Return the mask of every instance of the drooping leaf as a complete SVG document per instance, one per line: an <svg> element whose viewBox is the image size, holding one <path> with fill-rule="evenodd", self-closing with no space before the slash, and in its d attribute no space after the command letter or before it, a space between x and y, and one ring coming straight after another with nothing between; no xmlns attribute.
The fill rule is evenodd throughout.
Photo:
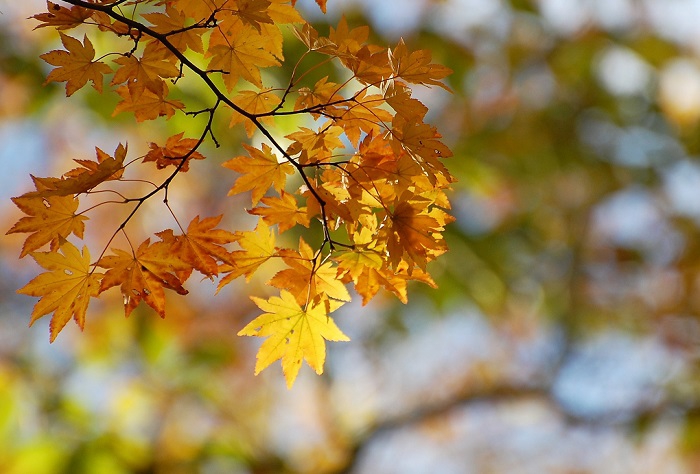
<svg viewBox="0 0 700 474"><path fill-rule="evenodd" d="M62 178L43 178L35 177L34 179L41 189L36 191L25 193L23 197L37 196L42 197L75 195L89 191L104 182L121 178L124 171L123 164L128 149L119 143L113 157L96 147L97 160L73 160L82 166L75 168L65 173Z"/></svg>
<svg viewBox="0 0 700 474"><path fill-rule="evenodd" d="M289 292L281 291L280 297L272 297L267 300L251 297L256 304L264 313L244 327L237 335L267 337L258 351L255 372L257 374L277 360L282 359L282 367L288 388L292 387L304 359L320 375L323 371L326 353L325 341L348 341L349 339L337 326L328 313L338 308L342 303L332 302L329 312L323 304L311 305L302 308Z"/></svg>
<svg viewBox="0 0 700 474"><path fill-rule="evenodd" d="M62 240L59 251L43 252L32 252L31 255L40 266L49 271L42 273L16 292L41 298L33 308L30 325L46 314L53 313L50 325L50 341L53 342L58 334L72 317L80 328L84 327L85 317L90 298L98 296L102 274L91 272L90 263L90 254L86 246L81 252L68 241Z"/></svg>

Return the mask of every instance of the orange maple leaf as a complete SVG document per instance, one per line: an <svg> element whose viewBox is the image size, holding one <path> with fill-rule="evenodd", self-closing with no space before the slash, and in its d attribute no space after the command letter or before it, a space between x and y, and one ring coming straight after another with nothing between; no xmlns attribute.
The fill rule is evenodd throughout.
<svg viewBox="0 0 700 474"><path fill-rule="evenodd" d="M66 82L66 95L69 96L82 87L90 80L97 91L101 93L103 89L103 74L108 74L112 72L111 67L100 61L93 61L95 54L94 47L88 38L84 35L83 44L77 39L59 32L63 45L68 50L54 50L39 56L46 62L57 67L50 72L44 84L52 82Z"/></svg>
<svg viewBox="0 0 700 474"><path fill-rule="evenodd" d="M75 214L80 201L72 196L51 196L45 197L33 196L31 197L16 197L12 199L19 209L29 216L21 218L7 233L30 233L24 243L21 253L20 258L50 242L51 250L57 250L61 238L66 238L72 233L79 238L83 237L85 216Z"/></svg>
<svg viewBox="0 0 700 474"><path fill-rule="evenodd" d="M333 150L344 146L340 138L344 131L340 126L325 126L320 128L317 132L305 127L300 127L299 131L288 135L285 137L293 141L286 151L292 156L301 152L302 154L298 161L303 164L319 162L324 162L330 160Z"/></svg>
<svg viewBox="0 0 700 474"><path fill-rule="evenodd" d="M72 6L70 9L51 2L47 0L47 8L48 12L34 15L30 17L43 23L35 27L35 29L51 26L55 26L57 30L64 30L73 28L81 24L93 15L93 11L79 6Z"/></svg>
<svg viewBox="0 0 700 474"><path fill-rule="evenodd" d="M195 29L187 29L188 16L167 4L166 9L164 13L159 12L143 14L142 16L153 25L152 28L155 32L166 35L169 42L178 49L183 52L188 48L197 53L203 53L204 50L200 32Z"/></svg>
<svg viewBox="0 0 700 474"><path fill-rule="evenodd" d="M101 282L100 293L114 286L120 286L125 306L125 315L128 317L136 306L143 300L157 312L161 317L165 317L165 298L164 289L170 289L182 295L187 294L187 290L182 287L182 283L175 273L188 271L192 267L183 261L172 250L172 242L160 242L150 243L150 239L146 239L134 253L118 249L111 249L116 254L103 257L96 265L108 269Z"/></svg>
<svg viewBox="0 0 700 474"><path fill-rule="evenodd" d="M162 169L168 166L178 166L186 156L186 160L180 168L181 173L189 171L189 160L194 159L201 160L205 158L201 153L192 150L200 143L197 139L189 138L182 138L185 132L181 132L168 138L166 142L165 146L161 147L152 142L149 145L150 150L144 157L143 162L155 162L158 169Z"/></svg>
<svg viewBox="0 0 700 474"><path fill-rule="evenodd" d="M260 201L270 207L256 207L247 212L251 214L261 216L264 222L268 225L278 224L279 233L285 232L298 224L308 227L310 223L306 207L299 208L295 196L282 190L280 197L263 197Z"/></svg>
<svg viewBox="0 0 700 474"><path fill-rule="evenodd" d="M83 247L82 256L78 249L68 241L62 240L59 251L45 252L32 252L31 255L38 264L49 271L40 274L20 289L18 293L41 298L33 308L30 325L40 318L49 313L53 313L50 325L50 341L53 342L58 334L72 317L81 329L83 329L87 309L91 297L96 297L99 292L100 280L103 274L91 272L90 265L90 255L87 247Z"/></svg>
<svg viewBox="0 0 700 474"><path fill-rule="evenodd" d="M260 33L262 24L273 24L273 20L270 16L268 9L271 4L270 0L239 0L233 4L232 13L240 18L245 23L253 27Z"/></svg>
<svg viewBox="0 0 700 474"><path fill-rule="evenodd" d="M159 3L166 3L175 7L175 8L186 16L198 21L202 21L208 19L215 10L221 10L226 4L231 3L231 0L202 0L198 1L186 0L167 0Z"/></svg>
<svg viewBox="0 0 700 474"><path fill-rule="evenodd" d="M337 277L338 270L331 261L321 264L315 262L313 249L300 237L298 252L290 249L279 250L279 255L290 268L280 271L270 280L269 284L280 289L287 289L296 298L298 303L302 305L330 298L343 301L350 301L350 296L345 286Z"/></svg>
<svg viewBox="0 0 700 474"><path fill-rule="evenodd" d="M392 263L397 265L405 254L424 271L426 263L448 250L441 233L446 223L454 219L438 208L427 209L426 205L430 200L413 195L409 192L405 192L397 201L393 211L389 216L384 230L386 234L387 244Z"/></svg>
<svg viewBox="0 0 700 474"><path fill-rule="evenodd" d="M256 205L271 186L279 193L283 189L286 182L286 175L294 172L292 165L288 163L280 163L270 147L262 143L262 150L243 144L244 148L249 152L250 157L240 156L223 163L222 166L242 174L235 182L227 195L234 195L245 191L252 190L252 204Z"/></svg>
<svg viewBox="0 0 700 474"><path fill-rule="evenodd" d="M225 230L215 228L221 220L223 215L201 219L198 215L191 221L185 234L175 237L176 243L171 251L179 256L179 258L201 273L209 277L218 275L219 262L228 261L230 252L222 245L238 241L242 236ZM165 233L172 233L172 229L158 234L164 240L169 240Z"/></svg>
<svg viewBox="0 0 700 474"><path fill-rule="evenodd" d="M144 88L149 88L158 93L158 84L164 78L171 78L180 76L180 70L173 61L173 57L165 54L165 51L157 48L158 43L149 43L145 49L141 58L136 57L134 54L127 55L117 58L114 62L122 66L117 69L111 82L112 85L126 83L129 88L132 95L138 96L142 93Z"/></svg>
<svg viewBox="0 0 700 474"><path fill-rule="evenodd" d="M62 196L74 195L89 191L105 181L121 179L124 171L123 163L128 149L120 143L113 157L96 147L97 160L73 160L82 166L66 172L62 178L49 177L45 178L33 177L37 187L42 189L33 192L25 193L23 197L37 196L44 197L57 195Z"/></svg>
<svg viewBox="0 0 700 474"><path fill-rule="evenodd" d="M439 64L431 64L432 57L430 50L419 50L409 53L408 49L402 38L395 48L389 51L389 56L394 75L410 83L429 85L436 85L452 93L450 88L439 80L449 76L453 71L449 68Z"/></svg>
<svg viewBox="0 0 700 474"><path fill-rule="evenodd" d="M281 65L279 61L271 52L269 39L259 33L253 28L238 20L230 24L223 22L219 25L219 29L215 30L211 37L207 56L212 56L207 69L223 72L223 81L229 92L233 90L240 77L258 87L263 87L259 68Z"/></svg>
<svg viewBox="0 0 700 474"><path fill-rule="evenodd" d="M250 90L240 91L232 100L234 104L252 114L261 114L271 112L281 103L281 99L269 89L265 88L258 92ZM258 127L250 120L234 110L229 126L232 127L238 123L243 123L248 137L251 138ZM260 123L269 126L274 126L275 121L273 115L267 115L259 118Z"/></svg>
<svg viewBox="0 0 700 474"><path fill-rule="evenodd" d="M252 321L238 332L239 336L248 336L267 337L258 351L255 371L256 375L277 360L282 359L282 367L288 388L292 387L304 359L318 374L322 374L326 355L325 341L349 341L348 337L339 329L328 313L338 308L342 303L336 301L331 303L330 309L325 308L323 304L311 305L302 308L289 292L281 291L280 297L272 297L266 300L254 297L250 297L264 313Z"/></svg>
<svg viewBox="0 0 700 474"><path fill-rule="evenodd" d="M184 109L184 104L178 100L167 100L168 89L164 81L155 83L152 89L146 88L139 95L126 86L122 86L115 90L122 98L115 108L113 115L123 112L133 112L137 121L140 122L147 120L152 120L162 116L170 118L175 114L176 109Z"/></svg>

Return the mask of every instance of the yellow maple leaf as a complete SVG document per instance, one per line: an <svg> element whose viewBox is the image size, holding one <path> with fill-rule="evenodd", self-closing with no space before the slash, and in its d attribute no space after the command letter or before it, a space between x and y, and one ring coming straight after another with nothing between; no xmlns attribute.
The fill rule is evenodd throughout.
<svg viewBox="0 0 700 474"><path fill-rule="evenodd" d="M51 196L45 197L33 196L31 197L17 197L12 199L19 209L28 215L20 219L7 233L30 233L25 242L21 251L20 258L50 242L52 251L58 249L60 238L66 238L72 233L79 238L83 237L85 216L75 214L80 201L72 196Z"/></svg>
<svg viewBox="0 0 700 474"><path fill-rule="evenodd" d="M83 44L77 39L59 32L62 43L67 50L54 50L39 56L46 62L57 67L50 72L44 84L52 82L66 82L66 95L69 96L82 87L90 80L97 91L101 93L103 89L103 74L108 74L112 72L111 67L100 61L93 61L95 54L94 48L88 37L84 35Z"/></svg>
<svg viewBox="0 0 700 474"><path fill-rule="evenodd" d="M292 144L288 148L288 153L293 156L301 152L300 163L305 164L317 162L324 162L330 160L332 155L333 150L344 146L340 137L344 132L343 128L334 125L321 127L317 131L304 127L299 127L300 130L284 137L292 140Z"/></svg>
<svg viewBox="0 0 700 474"><path fill-rule="evenodd" d="M53 313L50 325L50 341L53 342L58 334L72 317L81 329L83 329L87 309L91 297L96 297L99 293L101 273L90 273L90 255L88 249L84 247L82 253L68 241L62 240L59 251L45 252L32 252L31 255L38 264L49 271L40 274L20 289L18 293L41 298L33 308L30 325L40 318L49 313Z"/></svg>
<svg viewBox="0 0 700 474"><path fill-rule="evenodd" d="M239 156L223 163L222 166L242 174L235 182L227 195L232 195L251 190L252 194L252 204L256 205L271 186L279 193L283 189L286 182L286 175L294 172L292 165L288 163L280 163L270 147L262 143L262 150L243 144L244 148L248 151L249 156Z"/></svg>
<svg viewBox="0 0 700 474"><path fill-rule="evenodd" d="M272 297L267 300L251 297L257 306L266 313L259 316L238 332L239 336L248 336L267 337L258 351L255 372L257 374L277 360L281 359L282 367L288 388L292 387L304 359L319 375L323 373L326 351L325 341L349 341L348 337L339 329L322 304L312 305L302 308L291 293L283 290L279 297ZM343 303L333 302L330 311L337 309Z"/></svg>
<svg viewBox="0 0 700 474"><path fill-rule="evenodd" d="M254 231L241 232L237 233L237 241L242 250L233 251L227 256L226 262L231 266L222 270L229 272L218 285L217 292L224 286L240 276L245 275L247 281L251 278L253 273L264 263L272 257L276 255L274 232L261 220Z"/></svg>

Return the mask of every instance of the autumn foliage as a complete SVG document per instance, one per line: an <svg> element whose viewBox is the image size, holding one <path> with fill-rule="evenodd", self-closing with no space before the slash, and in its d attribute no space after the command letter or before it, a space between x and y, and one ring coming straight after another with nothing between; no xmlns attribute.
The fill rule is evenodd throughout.
<svg viewBox="0 0 700 474"><path fill-rule="evenodd" d="M56 28L64 49L48 52L40 57L53 67L45 82L64 82L67 97L90 83L99 93L115 93L120 97L113 114L130 113L139 123L184 113L192 119L206 117L206 123L193 138L183 131L149 146L145 156L130 156L125 143L111 153L96 148L96 159L76 159L78 166L57 177L32 177L35 190L12 199L25 215L7 233L28 233L19 257L32 256L44 271L18 291L38 298L30 322L52 313L50 336L52 342L71 318L82 328L91 299L114 287L121 291L127 316L143 301L164 318L166 291L188 294L184 284L194 272L218 281L219 289L241 276L249 280L260 267L275 261L280 269L268 283L279 291L279 296L252 299L263 313L239 331L239 335L267 337L258 354L256 374L280 358L287 383L291 386L304 359L319 374L323 371L326 341L348 340L329 314L351 299L350 285L366 304L382 287L406 303L408 280L434 284L425 266L447 250L442 233L451 219L446 191L454 180L440 160L451 155L435 128L423 122L428 109L411 95L414 85L446 87L441 81L451 70L432 63L429 51L412 51L401 41L391 49L368 43L369 28L350 28L344 19L324 37L302 18L291 1L271 0L66 0L59 3L47 2L47 12L33 16L39 26ZM214 117L224 117L232 127L242 125L250 138L259 131L265 142L243 144L243 153L222 163L231 175L230 195L250 192L252 208L248 212L260 219L254 230L219 228L222 216L193 217L175 216L167 202L169 186L176 179L186 179L189 168L207 164L199 148L209 139L216 145ZM266 88L260 70L283 65L283 30L291 30L306 48L285 88ZM101 248L91 250L78 244L93 213L107 212L114 206L128 206L127 217L114 223L113 233ZM128 225L146 201L160 195L174 226L146 237ZM141 167L154 165L168 173L144 195L125 195L112 187L117 182L137 181ZM171 93L183 81L196 81L211 92L211 102L205 109L191 110ZM323 235L313 247L302 236L294 248L279 247L277 235L300 226ZM347 72L338 84L327 77L309 82L307 71L330 60ZM274 134L275 120L287 116L309 117L298 130L283 137ZM118 36L126 47L122 51L95 51L96 35ZM80 197L99 192L112 197L88 208L81 208ZM316 0L325 13L326 0ZM300 186L288 179L296 174Z"/></svg>

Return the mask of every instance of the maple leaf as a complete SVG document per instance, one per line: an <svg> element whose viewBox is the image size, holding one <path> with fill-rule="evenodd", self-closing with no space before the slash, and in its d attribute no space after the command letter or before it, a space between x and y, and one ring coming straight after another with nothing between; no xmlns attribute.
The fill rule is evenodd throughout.
<svg viewBox="0 0 700 474"><path fill-rule="evenodd" d="M277 224L280 233L284 232L292 228L298 224L308 227L310 223L305 207L298 208L296 199L293 194L289 194L282 190L280 197L263 197L260 201L270 207L257 207L247 211L251 214L261 216L264 222L268 225L272 225Z"/></svg>
<svg viewBox="0 0 700 474"><path fill-rule="evenodd" d="M177 100L167 100L168 90L165 82L161 81L151 89L147 88L142 91L140 95L136 95L128 86L122 86L115 90L122 98L115 108L113 115L123 112L133 112L137 121L140 122L147 120L152 120L162 116L170 118L174 115L176 109L184 109L184 104Z"/></svg>
<svg viewBox="0 0 700 474"><path fill-rule="evenodd" d="M49 271L40 274L20 289L18 293L41 298L33 308L30 325L48 313L53 313L50 323L50 341L53 342L58 334L72 317L82 330L90 298L98 295L102 274L91 272L90 265L90 255L86 245L81 253L76 247L66 240L61 240L60 251L42 252L32 252L31 255L40 266Z"/></svg>
<svg viewBox="0 0 700 474"><path fill-rule="evenodd" d="M302 164L328 161L331 157L332 151L343 146L340 136L343 134L343 128L336 126L322 127L316 132L306 127L300 127L300 131L290 134L285 137L293 141L287 151L291 155L295 155L301 151L303 156L299 159Z"/></svg>
<svg viewBox="0 0 700 474"><path fill-rule="evenodd" d="M51 2L47 0L47 8L48 12L34 15L30 17L43 23L35 27L35 29L51 26L55 26L57 30L65 30L73 28L81 24L93 15L93 11L87 9L79 6L72 6L70 9Z"/></svg>
<svg viewBox="0 0 700 474"><path fill-rule="evenodd" d="M298 111L304 109L314 109L318 112L312 112L312 116L316 118L320 117L319 112L325 110L325 105L331 102L338 102L343 101L343 97L337 93L342 88L338 84L327 81L327 76L317 81L312 90L304 86L297 91L298 97L295 103L294 109Z"/></svg>
<svg viewBox="0 0 700 474"><path fill-rule="evenodd" d="M179 169L180 173L189 171L189 161L192 159L202 160L205 158L201 153L194 151L195 147L199 144L199 140L190 138L182 138L185 132L181 132L168 138L166 142L165 146L161 147L152 142L149 145L150 150L144 157L143 162L155 162L158 169L162 169L171 166L179 166L184 158L185 161Z"/></svg>
<svg viewBox="0 0 700 474"><path fill-rule="evenodd" d="M140 96L144 89L148 88L157 93L159 92L159 82L162 82L162 78L171 78L180 76L180 70L172 60L172 57L164 54L164 52L156 48L157 43L149 43L145 49L141 58L139 58L132 54L127 55L117 58L114 62L122 66L117 69L111 82L112 85L126 83L129 88L131 94L135 96Z"/></svg>
<svg viewBox="0 0 700 474"><path fill-rule="evenodd" d="M268 14L275 24L305 23L304 20L296 9L286 0L271 0L271 3L268 8Z"/></svg>
<svg viewBox="0 0 700 474"><path fill-rule="evenodd" d="M446 223L453 219L440 209L427 209L426 204L431 201L407 192L398 198L393 211L390 215L385 229L387 233L387 246L393 263L397 264L401 259L404 251L421 269L425 269L426 262L445 252L447 247L441 234Z"/></svg>
<svg viewBox="0 0 700 474"><path fill-rule="evenodd" d="M153 25L152 29L156 32L167 36L168 41L179 50L184 52L188 48L197 53L203 53L204 50L200 32L195 29L186 29L188 17L170 5L166 5L165 14L160 12L143 14L142 16Z"/></svg>
<svg viewBox="0 0 700 474"><path fill-rule="evenodd" d="M261 30L261 24L273 24L273 21L268 11L271 4L270 0L238 0L233 7L233 13L239 17L245 23L253 27L260 32Z"/></svg>
<svg viewBox="0 0 700 474"><path fill-rule="evenodd" d="M101 282L100 293L114 286L119 286L124 299L125 315L128 317L136 306L143 300L157 312L161 317L165 317L165 298L164 289L172 290L182 295L188 294L187 290L182 287L182 283L176 275L177 272L185 272L192 267L183 261L172 251L173 243L162 241L151 244L150 239L146 239L135 252L129 252L119 249L111 249L116 254L103 257L96 265L108 269Z"/></svg>
<svg viewBox="0 0 700 474"><path fill-rule="evenodd" d="M365 135L370 133L379 134L383 126L391 122L393 118L392 114L381 108L385 101L382 95L367 95L365 90L355 96L350 106L345 109L341 108L336 112L330 112L334 117L335 123L341 126L353 145L357 147L363 132Z"/></svg>
<svg viewBox="0 0 700 474"><path fill-rule="evenodd" d="M384 96L387 104L394 109L396 113L404 118L407 123L417 123L421 122L429 110L425 105L418 100L411 97L411 88L403 86L394 81L386 89Z"/></svg>
<svg viewBox="0 0 700 474"><path fill-rule="evenodd" d="M259 68L281 65L270 49L270 40L265 36L257 33L255 29L238 20L230 25L220 24L218 29L211 36L207 56L212 56L207 69L223 72L223 80L228 92L232 91L241 77L257 87L263 87Z"/></svg>
<svg viewBox="0 0 700 474"><path fill-rule="evenodd" d="M243 144L244 148L249 152L250 157L240 156L223 163L222 166L243 174L235 182L227 195L232 195L252 189L252 204L256 205L271 186L279 193L284 187L287 174L291 174L295 171L291 164L278 162L277 158L268 145L262 143L262 150Z"/></svg>
<svg viewBox="0 0 700 474"><path fill-rule="evenodd" d="M51 196L45 197L34 196L30 197L16 197L12 199L19 209L29 216L21 218L7 233L30 233L24 243L21 253L20 258L50 242L51 250L58 249L60 238L66 238L72 233L79 238L83 237L85 216L75 214L80 201L72 196Z"/></svg>
<svg viewBox="0 0 700 474"><path fill-rule="evenodd" d="M61 179L50 177L46 178L32 177L41 189L33 192L25 193L23 197L38 196L42 197L55 196L65 196L78 194L89 191L105 181L121 179L124 171L123 164L128 149L120 143L113 157L96 147L97 160L73 160L82 166L66 172Z"/></svg>
<svg viewBox="0 0 700 474"><path fill-rule="evenodd" d="M229 273L220 281L217 289L217 293L224 286L240 276L245 275L246 280L250 280L254 272L264 263L271 258L277 255L274 232L261 220L254 231L249 231L237 233L237 242L242 249L230 253L224 260L231 266L222 270Z"/></svg>
<svg viewBox="0 0 700 474"><path fill-rule="evenodd" d="M258 92L250 90L240 91L232 100L233 103L244 110L254 115L267 113L272 111L281 103L281 99L271 91L271 89L265 88ZM251 138L258 127L250 120L238 112L234 111L229 126L232 127L238 123L243 123L248 137ZM258 118L259 122L270 127L274 125L274 116L270 115Z"/></svg>
<svg viewBox="0 0 700 474"><path fill-rule="evenodd" d="M266 300L254 297L250 297L264 313L252 321L238 332L239 336L267 337L257 353L255 371L256 375L277 360L281 360L282 368L288 388L292 387L304 359L317 374L323 374L326 352L325 341L349 341L348 337L339 329L328 313L338 308L343 303L333 302L329 311L321 304L307 306L303 308L299 305L293 295L283 290L279 297L273 296Z"/></svg>
<svg viewBox="0 0 700 474"><path fill-rule="evenodd" d="M206 276L218 276L218 262L229 261L229 251L222 246L239 240L241 236L222 229L215 229L222 219L223 215L201 219L197 215L188 226L186 233L175 238L177 242L173 245L172 252L178 255L181 260ZM169 240L165 233L158 234L164 240ZM173 232L169 230L164 232Z"/></svg>
<svg viewBox="0 0 700 474"><path fill-rule="evenodd" d="M200 21L208 19L214 11L219 11L227 4L231 2L231 0L201 0L197 1L187 0L167 0L167 2L160 2L159 4L165 3L171 5L186 16Z"/></svg>
<svg viewBox="0 0 700 474"><path fill-rule="evenodd" d="M94 48L88 37L84 35L83 44L77 39L59 32L62 43L67 50L54 50L39 56L46 62L57 67L50 72L44 84L52 82L66 82L66 95L69 96L82 87L90 80L97 91L101 93L103 89L103 74L108 74L112 72L111 67L100 61L93 61L95 54Z"/></svg>
<svg viewBox="0 0 700 474"><path fill-rule="evenodd" d="M410 83L430 85L436 85L452 93L450 88L439 81L454 72L451 69L439 64L431 64L432 57L430 50L419 50L409 53L408 49L402 38L394 49L389 51L389 56L394 75Z"/></svg>
<svg viewBox="0 0 700 474"><path fill-rule="evenodd" d="M350 301L350 296L345 286L337 277L337 269L332 262L317 264L314 258L314 250L300 237L298 252L290 249L279 250L279 255L290 268L280 271L270 280L269 284L277 288L289 290L295 297L299 304L306 304L319 300L330 298L343 301Z"/></svg>
<svg viewBox="0 0 700 474"><path fill-rule="evenodd" d="M407 282L411 280L416 280L427 284L433 288L438 288L430 276L430 275L419 268L413 268L408 272L408 264L402 262L396 270L392 270L386 266L380 268L366 267L363 270L354 281L355 289L362 297L362 304L366 305L375 295L381 287L392 293L404 304L408 303L407 288ZM350 275L346 275L346 279Z"/></svg>

